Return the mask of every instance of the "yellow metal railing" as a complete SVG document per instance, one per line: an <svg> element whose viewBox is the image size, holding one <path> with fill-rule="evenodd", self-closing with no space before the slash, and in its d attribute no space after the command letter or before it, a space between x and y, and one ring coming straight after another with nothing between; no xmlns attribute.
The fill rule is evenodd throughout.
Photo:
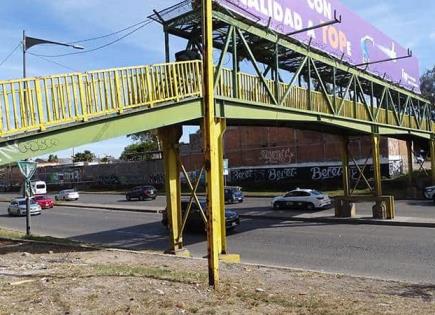
<svg viewBox="0 0 435 315"><path fill-rule="evenodd" d="M129 67L79 73L5 81L0 81L0 137L53 127L100 117L137 108L146 108L172 101L176 102L187 97L202 97L202 68L201 61L189 61L148 66ZM377 115L370 115L363 103L331 96L317 91L308 92L306 88L294 86L282 104L283 106L296 109L334 115L371 122L414 129L426 130L431 127L424 120L420 124L414 115L405 115L400 122L392 110L380 109ZM273 80L266 80L267 90L259 76L243 73L237 73L238 98L242 101L273 105L269 91L280 100L287 90L288 85L283 83L278 84L278 94ZM222 69L216 92L218 96L232 98L234 82L232 70ZM333 105L338 112L334 114L331 109Z"/></svg>
<svg viewBox="0 0 435 315"><path fill-rule="evenodd" d="M43 130L49 127L63 125L73 122L82 121L115 113L121 113L125 110L136 108L156 106L169 101L176 101L188 97L201 96L201 61L189 61L156 65L120 68L82 73L74 73L61 75L5 81L0 81L0 137L35 130Z"/></svg>
<svg viewBox="0 0 435 315"><path fill-rule="evenodd" d="M377 109L370 114L366 107L363 103L337 97L335 98L331 95L326 96L324 93L315 91L310 92L303 87L293 86L287 98L283 102L283 106L300 110L310 111L338 116L393 126L409 128L419 130L426 130L430 129L427 122L423 120L418 127L416 116L405 114L402 121L398 121L398 119L392 110L380 109L376 116ZM237 73L238 98L244 101L272 105L274 105L273 101L261 79L255 75L243 73ZM232 98L233 94L233 74L231 69L222 69L216 91L218 95L223 97ZM279 86L278 101L285 95L288 85L280 82ZM276 96L276 88L273 80L266 80L266 83L273 96ZM337 109L338 113L334 113L330 107Z"/></svg>

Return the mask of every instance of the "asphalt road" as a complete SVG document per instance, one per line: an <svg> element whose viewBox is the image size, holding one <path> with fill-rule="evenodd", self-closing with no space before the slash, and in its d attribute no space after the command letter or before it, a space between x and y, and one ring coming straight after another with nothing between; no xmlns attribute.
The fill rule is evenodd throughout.
<svg viewBox="0 0 435 315"><path fill-rule="evenodd" d="M244 262L256 263L375 277L379 278L420 282L435 284L435 230L430 228L394 227L386 226L333 224L311 223L258 219L243 219L240 227L228 237L229 248L231 252L240 254ZM32 231L36 234L70 238L88 242L138 250L143 249L162 251L168 248L167 230L159 223L161 217L157 214L113 211L65 207L58 207L46 211L40 216L32 217ZM184 243L194 256L202 257L206 254L205 235L186 234ZM7 217L6 203L0 203L0 226L25 231L25 218ZM261 199L248 199L246 203L236 207L245 207L262 206ZM87 197L83 194L81 202L85 202L84 198L96 198L100 200L101 196ZM156 205L164 200L159 198L152 204ZM120 196L112 196L105 199L115 198L119 200Z"/></svg>
<svg viewBox="0 0 435 315"><path fill-rule="evenodd" d="M118 194L97 194L81 193L79 202L72 201L69 203L98 204L106 205L104 204L121 206L125 205L130 206L143 206L160 207L164 208L166 205L166 200L164 196L158 196L156 200L140 201L126 201L125 196ZM399 216L408 217L429 218L435 220L435 206L432 201L426 200L398 200L396 203L396 215ZM265 197L261 198L251 198L245 198L244 203L227 205L227 208L243 210L256 210L261 211L271 209L271 202L272 198ZM372 203L361 203L357 205L357 213L364 216L371 217L372 213L371 207ZM18 195L14 193L0 193L0 197L10 199ZM327 211L323 211L323 215L331 215L335 212L332 208ZM293 211L294 215L306 212L304 211ZM50 196L54 199L53 195Z"/></svg>

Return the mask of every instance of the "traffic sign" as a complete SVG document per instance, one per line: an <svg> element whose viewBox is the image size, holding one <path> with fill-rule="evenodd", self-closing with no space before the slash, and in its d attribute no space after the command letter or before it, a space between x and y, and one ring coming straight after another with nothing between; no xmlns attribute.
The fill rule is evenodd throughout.
<svg viewBox="0 0 435 315"><path fill-rule="evenodd" d="M18 166L23 176L28 180L32 178L35 172L37 167L37 163L36 162L24 161L18 161Z"/></svg>

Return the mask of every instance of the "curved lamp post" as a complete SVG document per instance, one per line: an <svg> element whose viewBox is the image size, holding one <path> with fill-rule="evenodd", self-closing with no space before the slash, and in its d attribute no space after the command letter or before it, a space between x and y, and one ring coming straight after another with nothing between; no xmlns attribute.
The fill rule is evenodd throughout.
<svg viewBox="0 0 435 315"><path fill-rule="evenodd" d="M45 44L59 45L60 46L71 47L75 49L84 49L84 47L76 45L59 42L53 41L37 38L26 36L24 29L23 32L23 77L26 78L26 54L27 50L36 45Z"/></svg>

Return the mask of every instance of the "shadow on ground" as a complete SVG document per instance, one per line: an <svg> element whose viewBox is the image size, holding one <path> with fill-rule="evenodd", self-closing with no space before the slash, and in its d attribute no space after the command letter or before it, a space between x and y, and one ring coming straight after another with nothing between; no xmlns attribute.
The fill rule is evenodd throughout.
<svg viewBox="0 0 435 315"><path fill-rule="evenodd" d="M4 241L0 240L0 255L4 255L14 253L23 253L38 254L49 253L50 251L54 253L66 253L75 252L94 251L95 249L86 248L78 247L73 247L69 245L58 245L42 244L38 243L37 245L30 243L26 242L14 241Z"/></svg>

